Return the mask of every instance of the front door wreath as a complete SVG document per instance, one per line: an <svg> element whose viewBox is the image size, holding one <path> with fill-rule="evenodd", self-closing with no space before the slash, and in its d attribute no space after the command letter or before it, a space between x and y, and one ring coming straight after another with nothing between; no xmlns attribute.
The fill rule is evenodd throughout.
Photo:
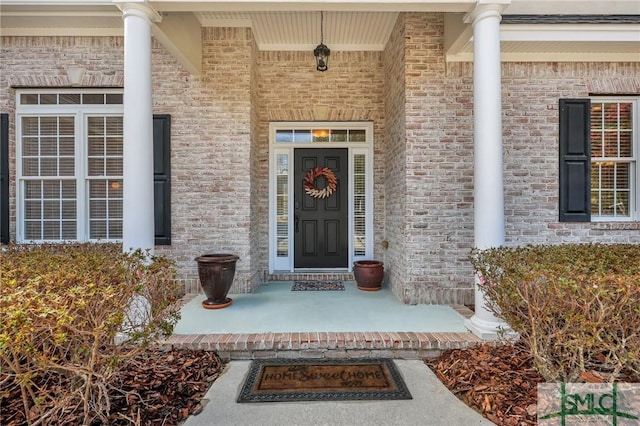
<svg viewBox="0 0 640 426"><path fill-rule="evenodd" d="M332 170L327 167L317 167L308 171L304 179L304 189L305 193L312 197L324 199L330 197L337 188L337 179ZM315 184L316 179L321 176L325 178L326 185L323 189L318 189Z"/></svg>

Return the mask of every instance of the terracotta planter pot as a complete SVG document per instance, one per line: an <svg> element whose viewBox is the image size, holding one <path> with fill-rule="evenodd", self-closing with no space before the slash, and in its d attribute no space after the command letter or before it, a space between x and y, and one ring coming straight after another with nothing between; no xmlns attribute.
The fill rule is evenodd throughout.
<svg viewBox="0 0 640 426"><path fill-rule="evenodd" d="M381 289L382 284L384 277L384 271L383 262L374 260L355 261L353 265L353 270L358 289L366 291L376 291Z"/></svg>
<svg viewBox="0 0 640 426"><path fill-rule="evenodd" d="M202 302L202 306L207 309L219 309L231 305L232 299L227 297L235 275L236 263L239 257L231 254L205 254L194 259L198 262L198 272L201 286L208 299Z"/></svg>

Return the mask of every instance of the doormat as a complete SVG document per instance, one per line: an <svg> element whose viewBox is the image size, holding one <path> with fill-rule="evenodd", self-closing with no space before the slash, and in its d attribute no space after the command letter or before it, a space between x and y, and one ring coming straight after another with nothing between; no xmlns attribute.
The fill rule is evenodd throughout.
<svg viewBox="0 0 640 426"><path fill-rule="evenodd" d="M267 360L254 360L236 402L279 402L304 401L386 400L413 399L392 359L349 359L343 360L321 359L271 359Z"/></svg>
<svg viewBox="0 0 640 426"><path fill-rule="evenodd" d="M291 289L293 291L341 291L346 290L342 281L295 281Z"/></svg>

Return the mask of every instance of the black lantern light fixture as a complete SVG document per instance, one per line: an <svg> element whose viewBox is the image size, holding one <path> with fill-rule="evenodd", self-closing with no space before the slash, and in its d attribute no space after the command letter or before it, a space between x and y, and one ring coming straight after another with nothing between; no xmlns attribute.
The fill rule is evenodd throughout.
<svg viewBox="0 0 640 426"><path fill-rule="evenodd" d="M324 36L323 23L323 13L321 10L321 21L320 25L321 37L320 43L314 50L314 55L316 59L317 71L326 71L328 68L328 61L330 53L330 49L323 43Z"/></svg>

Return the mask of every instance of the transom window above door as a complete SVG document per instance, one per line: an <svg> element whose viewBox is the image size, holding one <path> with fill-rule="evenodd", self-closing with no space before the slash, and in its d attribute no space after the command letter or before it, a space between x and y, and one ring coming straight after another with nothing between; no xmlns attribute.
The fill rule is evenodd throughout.
<svg viewBox="0 0 640 426"><path fill-rule="evenodd" d="M345 143L352 142L367 142L366 131L363 129L340 129L318 128L312 129L278 129L275 133L275 143L300 143L323 142Z"/></svg>

